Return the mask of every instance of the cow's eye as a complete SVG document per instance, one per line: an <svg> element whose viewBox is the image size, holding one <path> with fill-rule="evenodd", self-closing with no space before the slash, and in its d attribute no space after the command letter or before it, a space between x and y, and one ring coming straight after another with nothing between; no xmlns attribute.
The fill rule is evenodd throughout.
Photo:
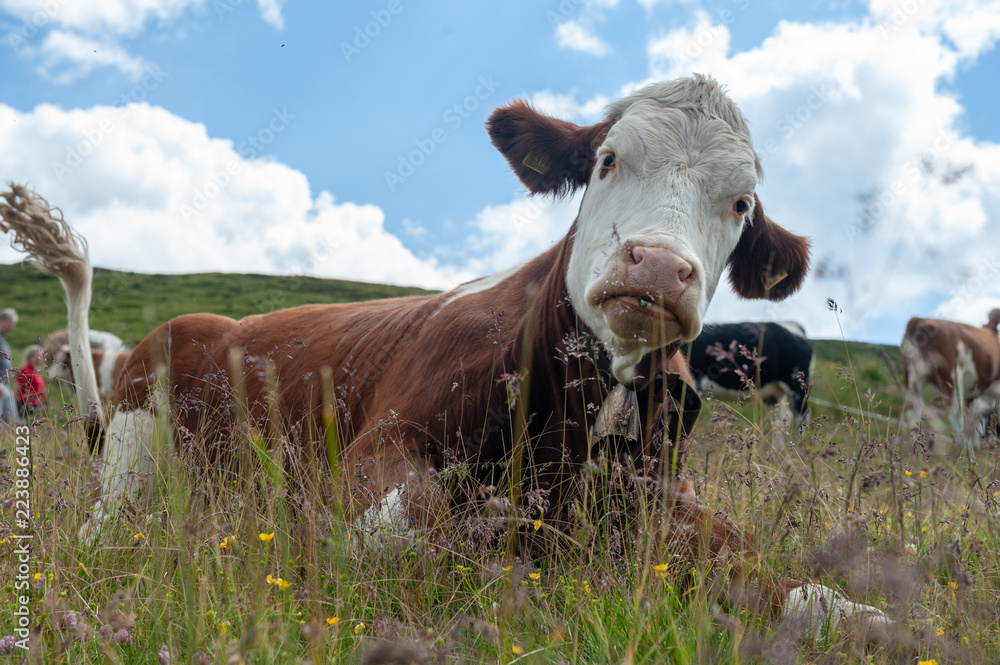
<svg viewBox="0 0 1000 665"><path fill-rule="evenodd" d="M749 208L748 204L744 199L739 199L734 203L733 209L736 214L741 215L745 213Z"/></svg>
<svg viewBox="0 0 1000 665"><path fill-rule="evenodd" d="M615 160L615 156L612 154L606 154L602 161L602 165L605 167L610 167L614 166Z"/></svg>

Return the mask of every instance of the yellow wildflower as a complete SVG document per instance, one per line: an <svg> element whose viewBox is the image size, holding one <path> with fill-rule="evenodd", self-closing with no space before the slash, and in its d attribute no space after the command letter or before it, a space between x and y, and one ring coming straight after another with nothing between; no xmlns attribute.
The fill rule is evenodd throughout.
<svg viewBox="0 0 1000 665"><path fill-rule="evenodd" d="M146 538L144 534L140 532L136 533L133 537L136 541Z"/></svg>
<svg viewBox="0 0 1000 665"><path fill-rule="evenodd" d="M524 651L521 647L516 644L512 644L511 650L512 654L517 655L521 655L525 652Z"/></svg>
<svg viewBox="0 0 1000 665"><path fill-rule="evenodd" d="M937 661L934 659L930 659L928 660L923 660L918 662L918 665L938 665Z"/></svg>
<svg viewBox="0 0 1000 665"><path fill-rule="evenodd" d="M535 532L536 531L540 529L542 525L542 521L540 520L535 520L533 524Z"/></svg>
<svg viewBox="0 0 1000 665"><path fill-rule="evenodd" d="M339 617L333 616L335 617L330 617L326 618L326 623L330 626L332 626L339 622Z"/></svg>
<svg viewBox="0 0 1000 665"><path fill-rule="evenodd" d="M905 473L906 477L907 475L908 477L912 475L912 472L910 470L906 470Z"/></svg>
<svg viewBox="0 0 1000 665"><path fill-rule="evenodd" d="M513 565L509 565L507 566L502 566L501 569L504 573L510 573L513 569Z"/></svg>
<svg viewBox="0 0 1000 665"><path fill-rule="evenodd" d="M928 475L926 471L922 470L921 470L919 475L920 475L921 478L926 478L927 476Z"/></svg>
<svg viewBox="0 0 1000 665"><path fill-rule="evenodd" d="M654 566L653 569L654 571L659 577L664 578L667 576L668 568L668 563L664 563Z"/></svg>
<svg viewBox="0 0 1000 665"><path fill-rule="evenodd" d="M271 541L275 535L274 531L269 533L261 533L257 536L262 542L267 543Z"/></svg>
<svg viewBox="0 0 1000 665"><path fill-rule="evenodd" d="M540 573L534 572L533 572L529 574L529 578L533 580L539 580L540 578Z"/></svg>
<svg viewBox="0 0 1000 665"><path fill-rule="evenodd" d="M353 629L354 634L357 635L361 633L365 628L365 624L363 622L359 622Z"/></svg>
<svg viewBox="0 0 1000 665"><path fill-rule="evenodd" d="M958 587L958 586L957 582L953 581L951 582L949 582L949 586L953 589L957 589Z"/></svg>
<svg viewBox="0 0 1000 665"><path fill-rule="evenodd" d="M218 632L220 636L225 636L228 632L229 626L229 622L223 621L218 624Z"/></svg>
<svg viewBox="0 0 1000 665"><path fill-rule="evenodd" d="M281 589L286 589L293 585L291 582L286 581L279 577L273 577L272 575L268 574L266 578L267 583L273 586L277 586Z"/></svg>
<svg viewBox="0 0 1000 665"><path fill-rule="evenodd" d="M232 545L236 538L234 534L225 538L221 541L219 545L221 549L230 549Z"/></svg>
<svg viewBox="0 0 1000 665"><path fill-rule="evenodd" d="M41 574L40 572L34 574L33 579L37 581L41 579Z"/></svg>
<svg viewBox="0 0 1000 665"><path fill-rule="evenodd" d="M943 636L946 630L942 627L938 627L936 630L936 635L939 636Z"/></svg>

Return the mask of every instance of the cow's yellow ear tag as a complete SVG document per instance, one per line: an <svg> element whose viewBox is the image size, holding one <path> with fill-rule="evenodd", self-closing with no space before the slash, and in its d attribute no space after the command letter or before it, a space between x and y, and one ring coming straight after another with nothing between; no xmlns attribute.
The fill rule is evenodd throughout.
<svg viewBox="0 0 1000 665"><path fill-rule="evenodd" d="M548 157L534 152L529 152L522 161L522 164L526 166L530 169L540 174L545 175L551 170L551 163Z"/></svg>

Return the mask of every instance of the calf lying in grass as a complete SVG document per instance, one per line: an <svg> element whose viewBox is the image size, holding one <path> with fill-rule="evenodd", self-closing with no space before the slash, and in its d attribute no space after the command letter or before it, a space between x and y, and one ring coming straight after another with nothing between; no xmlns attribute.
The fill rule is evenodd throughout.
<svg viewBox="0 0 1000 665"><path fill-rule="evenodd" d="M885 622L875 608L857 606L824 587L806 586L757 567L752 545L729 520L701 505L681 471L699 402L679 345L698 336L706 308L727 265L731 286L744 298L783 299L798 289L808 269L808 242L770 221L753 189L762 172L743 115L713 80L698 76L648 86L610 105L604 121L585 128L541 115L521 101L494 110L487 125L493 142L531 193L556 195L587 187L577 219L561 242L526 264L439 295L350 304L305 306L237 320L205 313L178 317L158 327L137 346L117 379L110 419L99 406L87 342L90 265L77 237L22 187L5 196L4 226L43 269L59 276L68 294L71 344L81 404L91 415L90 435L103 456L102 493L83 535L95 537L109 514L134 497L153 470L152 442L156 411L168 411L180 448L201 450L209 464L229 458L237 430L248 427L272 446L284 445L340 468L346 514L363 531L429 529L448 521L455 508L477 494L440 482L443 473L462 464L476 487L500 488L513 514L571 529L583 469L598 455L614 456L630 465L661 502L663 541L687 562L714 558L731 583L720 598L728 606L746 599L750 575L756 579L752 601L773 615L798 615L810 630L824 620L858 612Z"/></svg>

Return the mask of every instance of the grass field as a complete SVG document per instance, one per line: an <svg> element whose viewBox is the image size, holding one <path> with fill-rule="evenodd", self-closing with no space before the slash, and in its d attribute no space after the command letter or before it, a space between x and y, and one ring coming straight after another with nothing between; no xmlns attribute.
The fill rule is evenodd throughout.
<svg viewBox="0 0 1000 665"><path fill-rule="evenodd" d="M823 582L889 612L899 625L867 646L857 633L834 626L805 644L762 617L718 614L707 584L679 585L658 542L657 529L643 527L623 542L584 517L562 546L535 560L514 559L459 532L432 541L387 538L378 548L361 548L328 500L283 475L281 460L244 446L238 473L205 485L177 462L164 425L160 428L158 482L151 509L119 515L95 545L76 538L93 502L94 477L80 422L57 406L30 430L30 467L22 467L14 430L0 430L0 571L6 593L0 611L0 636L13 634L22 595L30 614L29 663L168 663L433 662L506 663L888 663L930 661L966 664L1000 662L1000 478L994 441L969 456L946 435L902 431L892 420L900 411L897 349L837 341L818 341L814 396L833 406L814 406L812 423L776 450L768 414L752 396L739 406L712 400L699 422L687 469L703 502L733 519L754 539L762 558L783 575ZM133 340L175 313L206 310L237 316L302 303L397 295L398 291L318 280L223 275L162 277L99 273L91 324ZM10 341L19 349L40 333L62 326L65 316L57 281L17 267L0 267L7 303L20 309L22 323ZM26 530L16 526L18 480L31 495L30 524ZM22 580L18 568L22 533L32 537ZM0 648L13 663L25 652L0 639ZM586 482L602 482L609 472L599 463Z"/></svg>

